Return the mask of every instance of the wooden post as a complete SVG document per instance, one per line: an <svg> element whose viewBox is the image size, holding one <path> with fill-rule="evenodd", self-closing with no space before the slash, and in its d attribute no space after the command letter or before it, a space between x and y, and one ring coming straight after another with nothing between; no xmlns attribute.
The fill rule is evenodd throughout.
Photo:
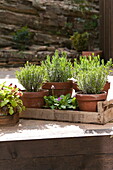
<svg viewBox="0 0 113 170"><path fill-rule="evenodd" d="M101 0L99 1L100 5L100 43L101 49L103 52L103 56L106 61L110 58L113 58L113 0Z"/></svg>

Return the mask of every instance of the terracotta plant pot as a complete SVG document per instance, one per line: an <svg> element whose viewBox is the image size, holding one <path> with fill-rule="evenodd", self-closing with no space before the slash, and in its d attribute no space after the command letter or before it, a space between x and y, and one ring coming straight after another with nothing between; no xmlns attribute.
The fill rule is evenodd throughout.
<svg viewBox="0 0 113 170"><path fill-rule="evenodd" d="M76 98L78 102L79 108L79 109L83 111L96 112L97 110L97 102L100 101L105 101L107 96L107 92L104 92L100 94L80 94L79 91L76 95Z"/></svg>
<svg viewBox="0 0 113 170"><path fill-rule="evenodd" d="M102 91L106 91L108 94L108 90L110 89L110 82L107 81ZM74 82L72 86L75 91L76 92L80 91L77 85L77 82Z"/></svg>
<svg viewBox="0 0 113 170"><path fill-rule="evenodd" d="M77 82L73 82L72 85L72 87L75 91L76 92L80 91L77 85Z"/></svg>
<svg viewBox="0 0 113 170"><path fill-rule="evenodd" d="M65 95L69 93L72 95L72 81L68 81L70 82L49 82L45 83L42 87L42 89L48 89L49 91L49 95L54 95L58 97L61 95ZM53 85L53 87L55 88L51 89Z"/></svg>
<svg viewBox="0 0 113 170"><path fill-rule="evenodd" d="M110 82L107 81L102 91L106 91L108 94L108 90L110 89Z"/></svg>
<svg viewBox="0 0 113 170"><path fill-rule="evenodd" d="M11 126L16 124L17 122L18 124L19 118L19 113L16 113L12 115L0 115L0 127L2 125L9 126L10 125Z"/></svg>
<svg viewBox="0 0 113 170"><path fill-rule="evenodd" d="M82 51L82 56L92 56L92 52L94 55L95 56L99 56L97 55L101 56L102 55L102 51Z"/></svg>
<svg viewBox="0 0 113 170"><path fill-rule="evenodd" d="M23 92L23 96L21 98L25 107L28 108L40 108L44 106L44 96L48 96L49 92L48 90L40 90L42 91L34 92Z"/></svg>

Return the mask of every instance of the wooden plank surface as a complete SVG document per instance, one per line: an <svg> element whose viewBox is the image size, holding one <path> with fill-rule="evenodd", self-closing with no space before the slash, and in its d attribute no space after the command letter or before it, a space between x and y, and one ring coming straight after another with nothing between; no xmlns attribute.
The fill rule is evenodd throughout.
<svg viewBox="0 0 113 170"><path fill-rule="evenodd" d="M63 110L59 110L43 109L29 108L28 107L25 111L20 114L20 118L30 118L46 120L64 121L73 122L90 123L104 124L103 123L103 114L99 112L91 112L77 111Z"/></svg>
<svg viewBox="0 0 113 170"><path fill-rule="evenodd" d="M96 137L84 137L74 138L56 139L34 140L7 142L0 142L0 148L1 152L0 157L0 170L54 170L112 170L113 168L113 139L108 136L100 136Z"/></svg>

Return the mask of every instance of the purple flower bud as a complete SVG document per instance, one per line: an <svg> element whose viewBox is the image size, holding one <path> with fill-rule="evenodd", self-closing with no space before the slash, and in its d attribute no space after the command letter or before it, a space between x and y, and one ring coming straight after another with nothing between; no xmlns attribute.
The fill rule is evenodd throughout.
<svg viewBox="0 0 113 170"><path fill-rule="evenodd" d="M63 98L60 97L56 99L58 100L59 101Z"/></svg>

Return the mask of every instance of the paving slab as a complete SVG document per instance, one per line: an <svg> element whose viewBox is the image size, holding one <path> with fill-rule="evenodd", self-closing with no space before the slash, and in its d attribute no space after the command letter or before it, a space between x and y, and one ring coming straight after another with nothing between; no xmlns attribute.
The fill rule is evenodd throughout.
<svg viewBox="0 0 113 170"><path fill-rule="evenodd" d="M11 127L11 126L0 127L0 141L6 141L31 140L38 139L36 140L43 139L61 138L78 137L99 136L103 136L110 135L112 138L113 134L113 123L109 123L105 125L99 125L75 123L60 122L54 121L33 120L32 120L20 119L18 124L14 126Z"/></svg>

